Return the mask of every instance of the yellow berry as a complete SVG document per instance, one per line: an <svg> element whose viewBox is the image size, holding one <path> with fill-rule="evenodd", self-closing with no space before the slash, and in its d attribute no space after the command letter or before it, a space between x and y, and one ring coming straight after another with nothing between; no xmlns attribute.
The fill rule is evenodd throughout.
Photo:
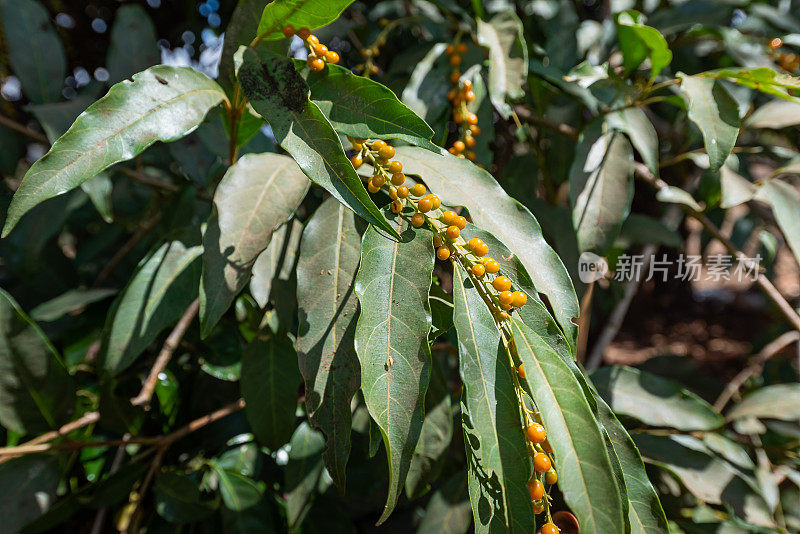
<svg viewBox="0 0 800 534"><path fill-rule="evenodd" d="M453 240L457 239L460 235L460 231L458 227L453 225L452 225L447 228L445 233L448 239Z"/></svg>
<svg viewBox="0 0 800 534"><path fill-rule="evenodd" d="M425 194L426 190L424 185L420 183L417 183L412 186L410 190L411 194L418 197L422 197Z"/></svg>
<svg viewBox="0 0 800 534"><path fill-rule="evenodd" d="M328 51L325 56L327 62L332 64L336 64L339 62L340 58L338 53L334 51Z"/></svg>
<svg viewBox="0 0 800 534"><path fill-rule="evenodd" d="M355 169L357 169L363 164L363 160L361 156L357 154L357 155L352 156L350 159L351 163Z"/></svg>
<svg viewBox="0 0 800 534"><path fill-rule="evenodd" d="M505 291L511 288L511 281L507 277L503 276L498 276L491 282L494 288L499 291Z"/></svg>
<svg viewBox="0 0 800 534"><path fill-rule="evenodd" d="M394 161L390 162L388 168L390 173L401 173L403 168L402 163L399 161ZM392 156L390 156L391 158L394 154L394 148L392 147L386 147L392 149Z"/></svg>
<svg viewBox="0 0 800 534"><path fill-rule="evenodd" d="M540 424L535 422L525 428L526 439L531 442L535 444L542 443L546 438L546 433L544 427ZM520 369L523 369L522 373L524 373L524 369L521 364Z"/></svg>
<svg viewBox="0 0 800 534"><path fill-rule="evenodd" d="M513 295L512 305L517 308L521 307L526 304L527 300L527 296L524 292L520 291L515 291Z"/></svg>
<svg viewBox="0 0 800 534"><path fill-rule="evenodd" d="M433 203L428 197L424 197L418 201L418 208L422 213L426 213L430 211L433 207Z"/></svg>
<svg viewBox="0 0 800 534"><path fill-rule="evenodd" d="M459 140L458 140L454 142L453 147L457 152L463 152L465 149L465 145L463 141Z"/></svg>
<svg viewBox="0 0 800 534"><path fill-rule="evenodd" d="M538 479L534 478L527 483L527 486L532 501L536 501L540 500L544 495L544 486Z"/></svg>
<svg viewBox="0 0 800 534"><path fill-rule="evenodd" d="M543 473L549 470L552 466L551 461L548 455L544 453L538 453L534 455L533 462L534 468L537 472L541 472Z"/></svg>
<svg viewBox="0 0 800 534"><path fill-rule="evenodd" d="M328 51L328 49L326 45L322 44L315 44L313 48L314 53L318 56L323 57L325 57Z"/></svg>
<svg viewBox="0 0 800 534"><path fill-rule="evenodd" d="M324 61L320 58L316 57L309 57L307 61L308 66L310 67L312 71L319 71L323 70L325 65Z"/></svg>
<svg viewBox="0 0 800 534"><path fill-rule="evenodd" d="M510 305L511 305L513 298L513 294L509 291L505 290L507 291L501 291L498 295L498 299L501 304Z"/></svg>
<svg viewBox="0 0 800 534"><path fill-rule="evenodd" d="M436 251L436 255L438 259L443 261L447 260L450 256L450 251L448 247L444 246L440 246Z"/></svg>
<svg viewBox="0 0 800 534"><path fill-rule="evenodd" d="M558 476L556 471L555 470L551 468L550 470L546 472L545 476L545 480L548 485L552 485L557 483L558 480Z"/></svg>
<svg viewBox="0 0 800 534"><path fill-rule="evenodd" d="M377 140L372 143L372 144L371 148L376 151L380 151L380 149L386 146L387 146L384 140Z"/></svg>
<svg viewBox="0 0 800 534"><path fill-rule="evenodd" d="M448 210L443 212L441 216L439 217L440 221L446 225L452 224L458 216L454 211Z"/></svg>
<svg viewBox="0 0 800 534"><path fill-rule="evenodd" d="M420 213L415 213L411 218L411 224L415 227L421 227L425 222L425 216Z"/></svg>
<svg viewBox="0 0 800 534"><path fill-rule="evenodd" d="M468 242L467 244L469 248L473 251L480 246L483 242L481 239L477 238L471 238Z"/></svg>
<svg viewBox="0 0 800 534"><path fill-rule="evenodd" d="M542 533L540 534L559 534L560 530L555 524L551 523L545 523L542 527L540 532Z"/></svg>
<svg viewBox="0 0 800 534"><path fill-rule="evenodd" d="M401 186L397 188L397 196L402 199L403 199L409 196L409 191L408 187L404 186Z"/></svg>
<svg viewBox="0 0 800 534"><path fill-rule="evenodd" d="M377 193L380 189L380 187L375 185L371 179L368 183L368 187L367 188L370 193Z"/></svg>
<svg viewBox="0 0 800 534"><path fill-rule="evenodd" d="M485 274L485 267L481 264L476 264L472 265L471 270L473 274L474 275L479 278L483 277Z"/></svg>
<svg viewBox="0 0 800 534"><path fill-rule="evenodd" d="M501 266L497 261L489 257L486 257L482 260L485 266L488 273L493 274L499 272Z"/></svg>
<svg viewBox="0 0 800 534"><path fill-rule="evenodd" d="M477 257L482 257L488 254L489 248L487 244L483 243L481 243L481 245L472 251Z"/></svg>
<svg viewBox="0 0 800 534"><path fill-rule="evenodd" d="M405 175L401 172L397 172L392 174L391 180L392 184L398 186L402 185L405 181Z"/></svg>
<svg viewBox="0 0 800 534"><path fill-rule="evenodd" d="M378 152L379 156L384 159L388 160L395 156L395 148L389 145L387 145L380 148Z"/></svg>
<svg viewBox="0 0 800 534"><path fill-rule="evenodd" d="M396 200L398 199L397 190L395 187L391 186L389 188L389 196L391 200Z"/></svg>
<svg viewBox="0 0 800 534"><path fill-rule="evenodd" d="M467 223L467 222L466 218L462 216L457 216L459 217L456 217L453 223L456 226L461 230L462 230L466 227Z"/></svg>

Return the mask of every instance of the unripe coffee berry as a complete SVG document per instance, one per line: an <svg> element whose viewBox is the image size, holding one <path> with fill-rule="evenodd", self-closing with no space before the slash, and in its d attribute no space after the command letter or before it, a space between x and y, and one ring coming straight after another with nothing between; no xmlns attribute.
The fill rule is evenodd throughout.
<svg viewBox="0 0 800 534"><path fill-rule="evenodd" d="M503 276L498 276L491 282L494 288L499 291L505 291L511 288L511 281L507 277Z"/></svg>
<svg viewBox="0 0 800 534"><path fill-rule="evenodd" d="M420 213L415 213L411 218L411 224L415 227L421 227L425 222L425 216Z"/></svg>
<svg viewBox="0 0 800 534"><path fill-rule="evenodd" d="M517 308L521 307L526 304L527 300L527 296L524 292L518 291L513 293L512 305Z"/></svg>
<svg viewBox="0 0 800 534"><path fill-rule="evenodd" d="M384 159L388 160L395 156L395 149L391 146L387 145L381 148L378 152L379 156ZM401 172L399 171L391 171L394 172ZM402 166L401 168L400 170L402 170Z"/></svg>
<svg viewBox="0 0 800 534"><path fill-rule="evenodd" d="M393 174L392 175L391 180L392 184L398 186L402 185L405 181L405 175L401 172L397 172Z"/></svg>
<svg viewBox="0 0 800 534"><path fill-rule="evenodd" d="M427 213L433 209L433 204L430 198L424 197L418 201L418 209L423 213Z"/></svg>
<svg viewBox="0 0 800 534"><path fill-rule="evenodd" d="M537 501L541 499L544 495L545 489L543 484L537 479L533 478L527 483L527 487L532 501Z"/></svg>
<svg viewBox="0 0 800 534"><path fill-rule="evenodd" d="M403 167L401 162L396 160L389 163L388 168L389 172L393 173L398 173L402 172ZM394 148L390 147L386 147L388 148L392 148L392 155L394 155Z"/></svg>
<svg viewBox="0 0 800 534"><path fill-rule="evenodd" d="M558 477L557 472L553 469L551 469L545 473L545 480L548 485L552 485L557 483L558 479Z"/></svg>
<svg viewBox="0 0 800 534"><path fill-rule="evenodd" d="M546 439L546 435L545 428L540 424L535 422L525 428L525 435L527 440L535 444L541 443ZM524 369L522 365L520 365L521 372L520 375L524 374Z"/></svg>
<svg viewBox="0 0 800 534"><path fill-rule="evenodd" d="M417 183L412 186L410 190L411 194L417 197L421 197L425 194L426 190L424 185L420 183Z"/></svg>
<svg viewBox="0 0 800 534"><path fill-rule="evenodd" d="M485 274L485 267L481 264L474 264L471 268L473 275L479 278L483 277Z"/></svg>
<svg viewBox="0 0 800 534"><path fill-rule="evenodd" d="M440 246L436 251L436 255L439 260L443 261L447 260L450 256L450 251L448 247L444 246Z"/></svg>
<svg viewBox="0 0 800 534"><path fill-rule="evenodd" d="M544 453L538 453L534 455L533 461L534 469L538 472L542 473L546 472L551 469L552 466L551 461L548 455Z"/></svg>

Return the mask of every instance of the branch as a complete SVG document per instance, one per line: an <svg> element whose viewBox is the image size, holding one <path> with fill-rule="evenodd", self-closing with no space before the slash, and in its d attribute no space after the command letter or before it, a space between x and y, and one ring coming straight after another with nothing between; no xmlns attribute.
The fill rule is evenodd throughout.
<svg viewBox="0 0 800 534"><path fill-rule="evenodd" d="M125 243L117 251L98 275L92 287L97 287L104 282L118 264L127 254L137 244L162 220L162 212L156 212L152 217L147 220L140 223L138 231Z"/></svg>
<svg viewBox="0 0 800 534"><path fill-rule="evenodd" d="M49 145L50 143L46 136L34 130L7 117L0 115L0 124L25 135L36 141Z"/></svg>
<svg viewBox="0 0 800 534"><path fill-rule="evenodd" d="M554 122L544 118L534 115L529 109L520 106L516 108L516 115L521 121L538 126L542 126L566 136L574 140L578 140L579 136L579 132L573 127L567 124Z"/></svg>
<svg viewBox="0 0 800 534"><path fill-rule="evenodd" d="M195 299L188 307L172 331L167 338L147 378L144 383L140 392L135 398L131 399L131 403L135 406L148 406L154 392L159 376L167 366L174 352L178 347L187 330L199 309L199 299Z"/></svg>

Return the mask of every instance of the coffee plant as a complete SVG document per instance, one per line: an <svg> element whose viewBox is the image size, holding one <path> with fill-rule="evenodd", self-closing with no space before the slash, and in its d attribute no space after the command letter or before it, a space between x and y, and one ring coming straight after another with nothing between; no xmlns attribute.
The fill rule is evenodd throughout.
<svg viewBox="0 0 800 534"><path fill-rule="evenodd" d="M588 1L544 0L256 0L189 2L181 20L179 2L84 2L0 0L2 231L0 259L0 532L349 532L678 533L799 532L800 528L800 388L792 352L800 337L797 297L773 282L783 272L796 282L800 257L800 77L800 3L795 0ZM600 364L637 292L639 278L614 276L637 253L652 274L660 247L674 257L693 246L708 250L712 243L751 275L748 293L764 319L753 332L751 360L737 363L732 379L661 369ZM218 57L188 66L160 58L157 38L182 33L185 52L205 25L201 51ZM74 21L86 16L107 41L93 42Z"/></svg>

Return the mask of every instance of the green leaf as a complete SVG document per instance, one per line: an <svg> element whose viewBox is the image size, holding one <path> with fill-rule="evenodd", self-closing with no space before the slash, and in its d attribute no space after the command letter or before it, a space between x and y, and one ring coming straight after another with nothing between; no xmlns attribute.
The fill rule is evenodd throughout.
<svg viewBox="0 0 800 534"><path fill-rule="evenodd" d="M258 256L252 269L252 275L249 285L250 293L261 308L265 309L270 302L275 304L279 296L283 296L281 290L287 286L294 273L297 266L297 256L299 252L300 241L303 230L303 224L296 219L292 220L280 226L274 233L267 248ZM273 286L276 290L273 295Z"/></svg>
<svg viewBox="0 0 800 534"><path fill-rule="evenodd" d="M713 430L724 425L724 419L711 405L693 393L684 389L677 383L631 367L612 366L599 369L592 374L592 380L601 395L616 414L632 417L647 425L659 427L667 427L687 431Z"/></svg>
<svg viewBox="0 0 800 534"><path fill-rule="evenodd" d="M31 311L30 315L33 320L41 322L48 322L57 320L67 314L80 310L89 304L103 300L112 295L117 293L117 289L72 289L61 295L37 306Z"/></svg>
<svg viewBox="0 0 800 534"><path fill-rule="evenodd" d="M651 244L662 244L669 247L676 248L681 248L683 245L683 239L677 231L670 228L660 220L640 214L632 213L628 217L623 224L617 243L623 241L626 247L631 244L638 244L642 245Z"/></svg>
<svg viewBox="0 0 800 534"><path fill-rule="evenodd" d="M763 93L796 103L800 103L800 98L792 93L800 88L800 78L777 72L771 68L763 67L761 68L734 70L730 69L723 69L706 72L696 75L716 79L725 79L748 88L757 90Z"/></svg>
<svg viewBox="0 0 800 534"><path fill-rule="evenodd" d="M0 9L4 41L7 51L7 60L13 72L19 79L26 96L34 103L54 102L62 98L61 92L67 69L67 62L63 47L59 38L51 25L49 12L38 2L33 0L0 0Z"/></svg>
<svg viewBox="0 0 800 534"><path fill-rule="evenodd" d="M469 498L467 488L467 479L464 471L460 470L439 488L433 495L428 503L423 517L416 532L418 534L467 534L472 521Z"/></svg>
<svg viewBox="0 0 800 534"><path fill-rule="evenodd" d="M20 532L23 527L40 516L47 511L55 500L60 476L58 460L54 457L43 455L32 455L12 459L0 465L0 486L7 489L0 496L0 515L3 519L3 531L10 533Z"/></svg>
<svg viewBox="0 0 800 534"><path fill-rule="evenodd" d="M285 25L293 25L297 30L304 26L311 30L330 23L337 19L342 12L354 0L273 0L264 9L258 27L258 35L266 39L278 39L284 37L281 31Z"/></svg>
<svg viewBox="0 0 800 534"><path fill-rule="evenodd" d="M354 284L360 258L360 239L354 214L331 196L320 207L309 221L304 231L297 266L297 297L299 313L299 326L297 342L298 359L306 390L306 406L311 424L325 433L327 446L324 456L325 464L340 492L345 490L345 469L350 453L351 401L360 384L360 365L355 351L354 340L358 303L354 290Z"/></svg>
<svg viewBox="0 0 800 534"><path fill-rule="evenodd" d="M612 443L614 452L619 460L625 483L629 503L628 516L631 527L631 534L661 534L669 531L666 517L657 493L648 477L640 454L631 437L602 398L595 397L598 407L598 416Z"/></svg>
<svg viewBox="0 0 800 534"><path fill-rule="evenodd" d="M375 205L345 154L340 140L328 121L317 106L308 99L309 89L290 59L263 49L241 48L237 54L237 76L245 94L256 111L269 122L277 141L298 163L306 175L313 181L326 189L341 202L369 222L399 238Z"/></svg>
<svg viewBox="0 0 800 534"><path fill-rule="evenodd" d="M753 417L793 421L800 419L800 384L783 384L767 386L758 389L733 406L727 414L729 420L747 417Z"/></svg>
<svg viewBox="0 0 800 534"><path fill-rule="evenodd" d="M155 508L158 514L169 522L182 524L198 522L210 516L217 506L215 501L201 500L199 484L194 477L180 474L174 471L167 471L159 474L156 480L154 489L155 499Z"/></svg>
<svg viewBox="0 0 800 534"><path fill-rule="evenodd" d="M201 267L202 247L200 243L199 229L192 229L170 237L142 260L125 288L115 301L107 319L100 355L103 368L112 375L116 375L131 365L142 352L152 343L162 330L176 322L197 296Z"/></svg>
<svg viewBox="0 0 800 534"><path fill-rule="evenodd" d="M399 147L396 158L404 164L404 173L420 176L445 205L467 207L475 225L488 231L504 244L517 256L533 279L536 289L548 297L558 321L570 346L574 347L577 329L570 319L579 315L577 297L566 269L558 256L544 239L537 221L525 207L507 195L490 174L467 161L448 154L435 154L415 147Z"/></svg>
<svg viewBox="0 0 800 534"><path fill-rule="evenodd" d="M267 247L275 229L289 219L305 197L310 184L294 160L286 156L268 153L245 155L229 168L214 193L213 210L203 237L204 248L200 298L201 335L205 337L229 307L234 298L250 279L251 270L257 258Z"/></svg>
<svg viewBox="0 0 800 534"><path fill-rule="evenodd" d="M444 119L445 114L449 113L450 106L447 97L448 89L450 85L448 78L449 64L445 68L445 62L440 61L447 45L443 43L436 43L416 65L401 95L403 103L407 105L416 115L423 118L427 124L438 126ZM441 144L445 141L443 132L439 131L436 138Z"/></svg>
<svg viewBox="0 0 800 534"><path fill-rule="evenodd" d="M258 441L274 452L290 440L294 428L298 389L300 384L300 374L297 367L297 357L293 344L284 336L264 340L258 339L249 344L243 352L240 384L242 393L246 403L246 416Z"/></svg>
<svg viewBox="0 0 800 534"><path fill-rule="evenodd" d="M434 133L430 126L397 98L391 90L376 81L353 74L350 70L337 65L328 64L322 71L315 72L305 67L305 61L295 60L295 65L305 77L311 92L311 98L323 113L337 132L356 138L365 139L397 139L437 152L441 149L429 141Z"/></svg>
<svg viewBox="0 0 800 534"><path fill-rule="evenodd" d="M498 12L487 22L477 18L478 41L482 45L489 48L489 91L492 102L497 110L505 118L509 118L511 111L511 106L505 101L518 99L524 96L523 85L526 81L528 70L528 59L527 48L522 23L513 10Z"/></svg>
<svg viewBox="0 0 800 534"><path fill-rule="evenodd" d="M749 116L745 122L745 126L749 128L782 129L788 127L800 125L800 102L781 100L772 100L759 107Z"/></svg>
<svg viewBox="0 0 800 534"><path fill-rule="evenodd" d="M287 496L286 500L288 527L295 530L303 521L317 492L325 491L319 486L325 486L323 475L324 470L322 454L326 444L323 435L310 427L307 423L303 422L297 427L290 441L289 461L286 467L286 486Z"/></svg>
<svg viewBox="0 0 800 534"><path fill-rule="evenodd" d="M632 73L646 59L650 59L651 74L649 80L654 80L663 69L671 63L672 54L664 37L654 28L644 25L644 17L637 11L631 10L619 13L616 17L617 35L623 55L623 63L626 73Z"/></svg>
<svg viewBox="0 0 800 534"><path fill-rule="evenodd" d="M270 534L279 532L275 527L274 513L269 502L265 500L259 504L242 511L235 512L225 508L221 509L222 515L222 526L224 534L250 534L257 532L260 534Z"/></svg>
<svg viewBox="0 0 800 534"><path fill-rule="evenodd" d="M667 186L658 190L655 197L661 202L684 205L689 207L695 211L699 212L703 212L703 207L694 199L690 193L676 186Z"/></svg>
<svg viewBox="0 0 800 534"><path fill-rule="evenodd" d="M389 462L389 491L386 506L378 524L386 520L394 508L406 478L423 423L425 394L430 375L430 356L427 339L432 324L428 296L432 278L434 254L429 231L413 229L402 217L396 215L391 218L398 234L402 231L405 241L396 241L387 237L371 226L364 236L361 249L361 264L356 279L355 290L361 305L361 313L356 327L355 346L361 365L361 388L370 414L380 429Z"/></svg>
<svg viewBox="0 0 800 534"><path fill-rule="evenodd" d="M601 122L595 122L584 131L581 137L570 173L569 181L573 223L577 236L580 251L592 251L602 254L612 245L629 213L633 195L633 154L629 141L617 130L606 130Z"/></svg>
<svg viewBox="0 0 800 534"><path fill-rule="evenodd" d="M568 506L577 516L582 532L601 533L626 532L628 523L627 497L614 476L614 461L609 455L604 436L580 383L570 366L528 327L517 319L511 319L512 335L520 358L524 364L528 382L541 415L555 454L555 464L559 477L559 487Z"/></svg>
<svg viewBox="0 0 800 534"><path fill-rule="evenodd" d="M113 84L128 78L136 73L161 62L161 53L157 43L158 39L155 26L146 12L141 6L133 4L121 5L117 10L110 34L110 43L106 60L106 64L109 72L108 84Z"/></svg>
<svg viewBox="0 0 800 534"><path fill-rule="evenodd" d="M724 163L735 145L739 132L740 120L737 103L720 83L712 78L697 76L688 76L680 72L678 76L681 80L681 90L687 95L689 102L688 116L699 128L703 136L706 150L709 157L710 169L712 173L716 173Z"/></svg>
<svg viewBox="0 0 800 534"><path fill-rule="evenodd" d="M463 399L473 428L465 427L465 441L468 451L469 492L477 532L531 532L535 530L535 522L529 494L526 485L529 479L528 456L513 379L509 355L501 344L500 333L490 312L460 264L454 264L454 320L458 338L460 372L465 388Z"/></svg>
<svg viewBox="0 0 800 534"><path fill-rule="evenodd" d="M81 184L81 188L89 197L92 203L105 222L109 223L113 223L113 210L111 198L113 187L110 177L105 173L100 173Z"/></svg>
<svg viewBox="0 0 800 534"><path fill-rule="evenodd" d="M720 207L724 209L728 209L748 201L752 199L757 193L757 188L750 181L733 170L727 165L723 165L720 170L720 176L721 198Z"/></svg>
<svg viewBox="0 0 800 534"><path fill-rule="evenodd" d="M608 127L624 132L641 156L648 168L655 176L659 176L659 149L657 133L651 122L641 108L635 107L629 107L622 110L610 113L604 117Z"/></svg>
<svg viewBox="0 0 800 534"><path fill-rule="evenodd" d="M769 204L772 209L775 219L796 259L800 262L800 192L790 184L776 179L771 179L766 181L757 189L756 198Z"/></svg>
<svg viewBox="0 0 800 534"><path fill-rule="evenodd" d="M253 480L240 474L226 469L219 465L216 461L212 460L210 464L217 476L219 489L223 502L228 509L235 511L242 511L256 505L261 500L262 492Z"/></svg>
<svg viewBox="0 0 800 534"><path fill-rule="evenodd" d="M0 288L0 424L20 434L33 434L55 429L68 422L75 405L75 392L73 382L57 352L42 331L24 312L12 296Z"/></svg>
<svg viewBox="0 0 800 534"><path fill-rule="evenodd" d="M6 236L25 213L40 202L69 191L115 163L130 159L157 141L169 142L181 138L199 125L208 111L224 99L224 93L215 82L203 74L189 67L172 67L160 65L134 75L133 81L125 81L113 86L105 96L90 106L64 135L55 142L49 151L28 170L10 205L2 236Z"/></svg>

